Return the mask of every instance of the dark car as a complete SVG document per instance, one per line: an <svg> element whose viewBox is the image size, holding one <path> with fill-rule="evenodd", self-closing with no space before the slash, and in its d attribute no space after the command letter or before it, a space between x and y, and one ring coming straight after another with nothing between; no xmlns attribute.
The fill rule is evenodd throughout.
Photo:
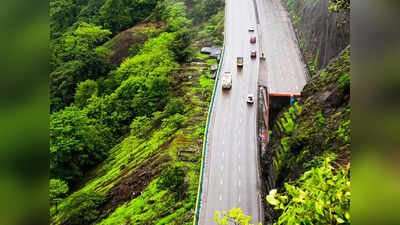
<svg viewBox="0 0 400 225"><path fill-rule="evenodd" d="M257 56L256 51L257 50L252 50L250 54L251 58L255 58Z"/></svg>
<svg viewBox="0 0 400 225"><path fill-rule="evenodd" d="M250 38L250 43L256 43L256 37L254 36Z"/></svg>

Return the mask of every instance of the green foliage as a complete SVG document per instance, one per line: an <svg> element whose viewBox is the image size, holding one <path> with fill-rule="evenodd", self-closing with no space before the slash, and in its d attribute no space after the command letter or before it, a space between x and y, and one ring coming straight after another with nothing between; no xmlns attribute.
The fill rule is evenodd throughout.
<svg viewBox="0 0 400 225"><path fill-rule="evenodd" d="M205 42L209 44L221 45L223 44L224 34L223 35L224 29L224 11L225 10L221 9L206 22L203 26L202 30L199 31L199 37Z"/></svg>
<svg viewBox="0 0 400 225"><path fill-rule="evenodd" d="M318 112L316 116L316 120L318 121L320 127L324 126L327 121L327 119L323 116L322 112Z"/></svg>
<svg viewBox="0 0 400 225"><path fill-rule="evenodd" d="M348 170L342 169L337 169L334 173L330 158L326 158L322 166L318 168L313 168L305 173L298 181L296 185L285 183L286 194L278 194L276 189L271 190L269 194L266 198L268 203L274 206L276 210L282 210L283 212L275 224L337 224L350 224L350 199L351 195L350 190L350 183L348 175Z"/></svg>
<svg viewBox="0 0 400 225"><path fill-rule="evenodd" d="M186 18L186 10L187 10L186 6L184 2L178 2L171 4L170 2L168 5L168 1L166 1L162 4L165 4L161 19L167 22L168 26L167 30L170 32L174 32L178 31L183 28L188 26L192 23L191 22L190 20Z"/></svg>
<svg viewBox="0 0 400 225"><path fill-rule="evenodd" d="M195 6L191 9L190 14L196 24L207 21L208 20L219 11L224 7L225 3L223 0L195 0Z"/></svg>
<svg viewBox="0 0 400 225"><path fill-rule="evenodd" d="M350 138L350 119L347 120L340 124L338 130L337 129L336 133L339 137L343 138L345 142L349 142Z"/></svg>
<svg viewBox="0 0 400 225"><path fill-rule="evenodd" d="M254 224L250 224L252 217L250 216L246 216L240 208L234 208L230 210L228 211L230 212L223 211L221 216L221 212L218 211L215 213L214 220L218 225L227 225L233 223L237 225L252 225ZM261 225L261 223L258 224Z"/></svg>
<svg viewBox="0 0 400 225"><path fill-rule="evenodd" d="M175 39L172 43L171 47L170 48L175 54L176 60L179 62L184 62L188 61L188 60L192 54L192 50L190 48L191 43L193 39L193 34L190 29L184 27L184 28L179 29L179 30L175 35Z"/></svg>
<svg viewBox="0 0 400 225"><path fill-rule="evenodd" d="M168 190L177 194L179 200L181 198L184 193L185 175L185 173L182 166L176 165L172 166L164 166L160 175L157 183L157 187L161 190Z"/></svg>
<svg viewBox="0 0 400 225"><path fill-rule="evenodd" d="M73 98L77 84L88 79L95 79L106 74L112 69L112 65L108 62L108 56L110 52L106 47L98 47L96 46L107 40L109 35L111 34L110 31L102 29L101 27L82 22L78 24L76 29L65 33L56 41L52 42L52 53L51 66L54 70L50 75L50 87L51 111L56 111L68 105L73 102Z"/></svg>
<svg viewBox="0 0 400 225"><path fill-rule="evenodd" d="M350 0L329 0L330 4L329 7L329 11L332 12L337 12L343 10L350 12Z"/></svg>
<svg viewBox="0 0 400 225"><path fill-rule="evenodd" d="M284 117L286 118L281 118L282 125L284 129L284 131L288 134L292 133L294 129L295 125L293 119L290 117Z"/></svg>
<svg viewBox="0 0 400 225"><path fill-rule="evenodd" d="M64 110L50 115L50 177L62 179L71 183L75 183L82 177L83 173L106 157L107 151L112 145L114 141L109 129L100 124L96 121L88 118L86 112L74 107L69 107Z"/></svg>
<svg viewBox="0 0 400 225"><path fill-rule="evenodd" d="M50 0L49 3L50 28L52 38L53 37L55 37L60 34L60 32L64 31L65 29L73 24L75 20L79 10L79 7L71 0Z"/></svg>
<svg viewBox="0 0 400 225"><path fill-rule="evenodd" d="M164 111L166 116L171 116L177 113L182 114L184 113L184 109L185 105L184 100L181 98L173 98L172 97L166 106Z"/></svg>
<svg viewBox="0 0 400 225"><path fill-rule="evenodd" d="M339 79L339 87L341 88L344 93L349 94L350 94L350 75L347 73L343 74Z"/></svg>
<svg viewBox="0 0 400 225"><path fill-rule="evenodd" d="M127 27L131 21L131 19L129 16L129 8L126 8L126 5L123 4L123 1L119 0L106 0L106 1L99 11L100 16L99 17L100 22L102 23L104 27L114 32L115 33L121 31L122 29Z"/></svg>
<svg viewBox="0 0 400 225"><path fill-rule="evenodd" d="M98 90L98 86L96 82L90 79L83 82L79 83L76 89L75 98L75 105L81 108L82 108L87 105L87 100L93 96L93 95L97 96Z"/></svg>
<svg viewBox="0 0 400 225"><path fill-rule="evenodd" d="M69 190L67 183L62 180L56 179L50 179L49 184L49 191L50 205L59 204L57 203L61 201L61 199L65 198Z"/></svg>
<svg viewBox="0 0 400 225"><path fill-rule="evenodd" d="M75 196L72 196L72 199L69 200L66 206L67 215L67 219L70 225L87 225L91 223L99 218L100 212L99 207L105 202L106 198L104 194L100 194L95 192L91 192L89 193L81 193Z"/></svg>
<svg viewBox="0 0 400 225"><path fill-rule="evenodd" d="M131 134L137 137L139 137L141 138L147 135L148 133L152 128L152 121L146 116L137 116L133 121L130 126L131 130Z"/></svg>

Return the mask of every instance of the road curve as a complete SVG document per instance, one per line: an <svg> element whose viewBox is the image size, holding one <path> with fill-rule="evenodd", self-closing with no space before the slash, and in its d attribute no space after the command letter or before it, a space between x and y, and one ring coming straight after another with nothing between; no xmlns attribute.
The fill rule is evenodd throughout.
<svg viewBox="0 0 400 225"><path fill-rule="evenodd" d="M201 200L199 224L204 225L214 224L213 219L216 211L228 210L237 207L241 208L245 214L253 217L253 223L261 222L261 206L260 185L256 143L256 105L250 105L246 103L247 94L251 93L256 96L259 65L259 58L250 59L250 50L259 50L258 41L254 44L250 43L250 36L257 36L257 30L255 8L252 0L226 0L225 39L225 50L224 61L221 68L221 73L232 72L232 89L224 92L219 81L216 91L213 113L210 122L204 179L203 194ZM236 59L239 55L244 57L244 65L242 70L238 70L236 66ZM252 32L247 31L249 27L254 27L256 31Z"/></svg>

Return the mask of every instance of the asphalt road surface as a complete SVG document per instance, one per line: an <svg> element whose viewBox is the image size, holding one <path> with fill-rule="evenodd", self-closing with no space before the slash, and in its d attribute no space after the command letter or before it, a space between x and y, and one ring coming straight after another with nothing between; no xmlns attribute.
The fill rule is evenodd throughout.
<svg viewBox="0 0 400 225"><path fill-rule="evenodd" d="M222 66L221 75L226 71L232 73L232 90L223 91L221 87L221 79L218 85L209 131L207 156L199 224L205 225L214 224L213 219L216 211L228 210L239 206L247 214L254 218L253 223L261 221L260 212L261 208L259 173L257 162L256 139L256 105L246 104L246 96L250 93L256 96L258 75L258 47L258 41L256 18L253 0L226 0L225 45L225 51L224 62ZM242 70L237 70L236 59L239 55L244 57L244 65ZM257 58L250 59L250 50L257 50ZM250 36L257 36L257 40L255 44L250 43ZM253 27L257 30L251 32L247 31L249 27Z"/></svg>
<svg viewBox="0 0 400 225"><path fill-rule="evenodd" d="M281 0L256 0L259 12L260 24L259 29L259 33L261 41L261 47L263 50L266 57L266 61L260 64L260 76L262 83L269 88L270 93L289 94L300 94L301 91L306 83L306 73L305 66L302 60L296 37L289 19L289 15L281 3Z"/></svg>
<svg viewBox="0 0 400 225"><path fill-rule="evenodd" d="M258 81L269 87L270 92L286 94L299 94L306 82L305 71L293 32L286 12L282 7L279 0L226 0L225 37L225 52L221 73L232 72L232 89L224 92L221 87L221 79L218 85L209 130L203 189L201 200L199 224L204 225L216 224L213 220L216 211L227 211L232 208L241 208L245 214L253 218L252 223L262 222L262 208L261 201L265 201L265 196L261 196L260 175L256 142L256 105L247 104L246 100L248 93L257 96L257 89ZM244 65L242 70L237 70L236 61L237 56L244 56ZM250 50L257 50L257 58L250 59ZM265 52L266 61L259 61L260 52ZM250 43L250 36L256 36L257 40L255 44ZM248 27L253 27L255 31L249 32Z"/></svg>

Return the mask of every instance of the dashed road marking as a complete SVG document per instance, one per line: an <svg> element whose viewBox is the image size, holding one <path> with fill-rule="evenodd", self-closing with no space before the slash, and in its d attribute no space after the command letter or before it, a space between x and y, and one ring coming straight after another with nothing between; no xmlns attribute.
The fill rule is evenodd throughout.
<svg viewBox="0 0 400 225"><path fill-rule="evenodd" d="M224 145L225 141L224 143L224 139L222 142L222 145Z"/></svg>
<svg viewBox="0 0 400 225"><path fill-rule="evenodd" d="M220 193L219 198L220 202L222 199L222 195Z"/></svg>
<svg viewBox="0 0 400 225"><path fill-rule="evenodd" d="M224 157L224 152L222 152L222 157Z"/></svg>
<svg viewBox="0 0 400 225"><path fill-rule="evenodd" d="M223 184L223 180L221 178L220 184L221 182L221 186Z"/></svg>
<svg viewBox="0 0 400 225"><path fill-rule="evenodd" d="M240 166L238 166L238 170L240 173Z"/></svg>
<svg viewBox="0 0 400 225"><path fill-rule="evenodd" d="M241 200L240 196L239 194L238 202L242 201Z"/></svg>
<svg viewBox="0 0 400 225"><path fill-rule="evenodd" d="M241 181L239 180L238 185L240 188L241 184Z"/></svg>
<svg viewBox="0 0 400 225"><path fill-rule="evenodd" d="M221 166L221 170L223 171L224 170L224 166Z"/></svg>

